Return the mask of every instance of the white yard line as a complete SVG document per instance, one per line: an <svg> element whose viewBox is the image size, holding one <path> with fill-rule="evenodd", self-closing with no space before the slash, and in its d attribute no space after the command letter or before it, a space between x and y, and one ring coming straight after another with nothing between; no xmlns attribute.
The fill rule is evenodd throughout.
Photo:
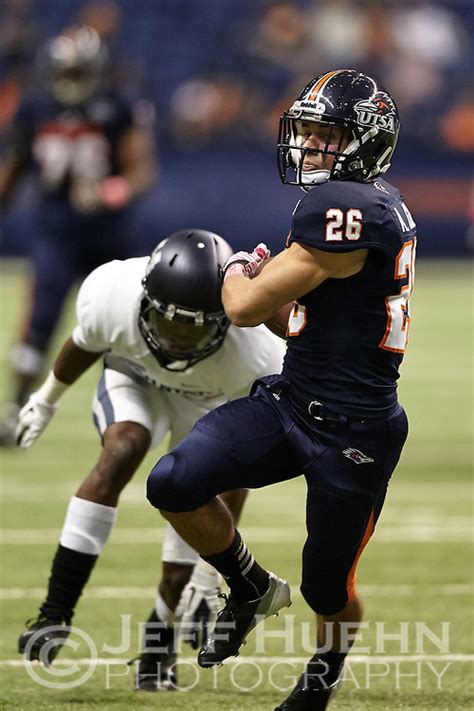
<svg viewBox="0 0 474 711"><path fill-rule="evenodd" d="M353 654L348 659L349 664L378 664L400 662L474 662L474 654L441 654L425 655L421 654L413 655L386 655L378 656ZM242 657L238 659L228 659L224 665L271 664L285 663L290 664L307 664L308 657L279 656L273 657L261 656ZM124 658L115 657L111 658L86 658L72 659L62 658L55 660L54 666L66 666L72 663L83 666L106 666L116 664L126 664L129 660ZM27 665L23 659L9 659L0 661L0 666L13 667L22 667ZM180 661L197 666L196 658L183 656Z"/></svg>
<svg viewBox="0 0 474 711"><path fill-rule="evenodd" d="M404 596L408 597L413 596L465 596L474 594L474 584L468 583L452 583L425 587L407 584L397 585L359 585L358 590L363 596L383 597ZM153 600L156 593L156 588L144 586L142 587L100 586L86 588L84 598L97 599L148 599ZM45 588L13 587L9 588L0 588L0 599L5 600L36 599L42 599L46 592ZM301 597L299 586L291 586L292 597Z"/></svg>
<svg viewBox="0 0 474 711"><path fill-rule="evenodd" d="M430 524L392 526L381 521L376 531L375 538L378 542L395 543L469 543L473 541L473 529L468 519L458 523L441 517L439 521L434 521ZM283 525L279 527L246 526L242 528L247 541L251 543L291 543L304 541L305 535L303 527L287 526ZM5 529L0 532L0 543L4 545L47 545L57 543L59 536L59 529L14 529ZM128 544L157 544L163 541L164 533L164 528L144 527L122 528L118 525L110 538L110 543L123 545Z"/></svg>
<svg viewBox="0 0 474 711"><path fill-rule="evenodd" d="M468 503L468 497L474 493L474 488L472 482L420 482L399 482L395 478L389 488L388 503L420 504L425 503L442 505L449 502ZM5 475L0 478L0 497L3 503L14 502L30 502L49 503L53 504L64 500L68 501L74 492L75 486L79 483L79 479L75 482L43 482L13 479ZM285 486L292 487L292 493L296 496L300 495L303 503L305 492L304 481L286 485L282 483L278 487L259 492L252 492L252 496L257 497L264 496L267 508L271 508L271 502L287 504L288 500L288 490L283 491ZM137 480L130 483L126 488L121 498L121 504L141 504L148 507L145 496L146 482Z"/></svg>

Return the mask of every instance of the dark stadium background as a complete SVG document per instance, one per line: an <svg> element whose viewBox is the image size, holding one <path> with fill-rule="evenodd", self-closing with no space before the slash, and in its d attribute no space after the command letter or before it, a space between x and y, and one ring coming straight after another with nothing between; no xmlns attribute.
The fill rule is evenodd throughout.
<svg viewBox="0 0 474 711"><path fill-rule="evenodd" d="M137 253L148 253L164 234L184 226L198 226L219 232L236 247L250 247L261 240L278 250L288 230L290 211L299 197L297 189L281 186L275 166L275 144L279 113L311 75L339 66L351 66L369 72L385 83L399 101L403 128L390 180L400 186L419 225L419 255L424 256L464 256L470 251L469 203L474 143L474 102L469 70L473 65L474 3L470 0L428 2L409 0L304 0L288 2L261 0L117 0L116 4L75 0L0 0L0 150L18 97L35 82L33 57L43 41L77 20L93 18L104 26L114 53L114 80L132 93L148 96L155 106L161 170L159 184L135 212L133 218L137 236ZM27 180L4 221L0 255L27 255L34 232L28 209L36 198L34 186Z"/></svg>

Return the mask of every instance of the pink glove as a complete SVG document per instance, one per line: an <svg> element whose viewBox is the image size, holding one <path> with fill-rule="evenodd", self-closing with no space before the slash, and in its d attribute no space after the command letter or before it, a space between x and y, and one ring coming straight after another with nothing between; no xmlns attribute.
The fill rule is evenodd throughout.
<svg viewBox="0 0 474 711"><path fill-rule="evenodd" d="M237 274L249 279L254 278L261 264L270 257L270 251L264 243L259 243L251 253L244 251L240 251L232 255L226 262L223 267L223 282L230 276Z"/></svg>

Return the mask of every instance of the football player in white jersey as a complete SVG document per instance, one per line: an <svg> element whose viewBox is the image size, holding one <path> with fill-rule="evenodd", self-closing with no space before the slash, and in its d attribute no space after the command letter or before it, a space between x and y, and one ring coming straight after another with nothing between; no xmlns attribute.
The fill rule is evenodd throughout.
<svg viewBox="0 0 474 711"><path fill-rule="evenodd" d="M229 323L220 301L221 267L233 251L220 236L200 229L181 230L164 239L148 257L109 262L93 271L84 281L77 298L77 326L63 347L43 385L29 399L20 412L16 432L19 447L30 447L40 436L57 409L59 398L93 363L103 358L104 370L95 395L92 413L103 444L97 463L71 499L52 566L47 595L36 618L19 637L19 652L49 665L67 637L74 609L114 525L120 493L134 474L149 448L158 445L170 430L170 447L174 447L203 415L223 403L247 394L255 378L281 370L285 343L264 327L240 329ZM138 662L136 687L147 691L176 687L174 624L183 616L193 645L198 647L204 630L201 622L215 614L216 589L220 584L215 570L199 559L197 553L168 526L162 552L162 577L155 606L145 627L145 649ZM221 495L237 521L246 496L246 490L233 490Z"/></svg>

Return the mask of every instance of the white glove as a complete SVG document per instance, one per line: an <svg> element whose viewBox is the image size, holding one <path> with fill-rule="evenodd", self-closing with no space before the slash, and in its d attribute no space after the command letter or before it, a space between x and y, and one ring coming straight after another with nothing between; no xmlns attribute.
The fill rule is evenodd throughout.
<svg viewBox="0 0 474 711"><path fill-rule="evenodd" d="M22 448L29 448L38 438L47 426L57 409L58 405L48 404L38 397L37 393L33 393L29 398L27 402L19 412L15 432L15 436L16 444Z"/></svg>
<svg viewBox="0 0 474 711"><path fill-rule="evenodd" d="M199 649L207 638L209 630L213 627L219 612L222 606L219 597L220 591L220 587L206 588L194 583L190 580L184 589L181 597L180 604L182 615L180 620L183 639L189 643L193 649Z"/></svg>
<svg viewBox="0 0 474 711"><path fill-rule="evenodd" d="M224 282L230 275L238 274L250 279L254 278L261 264L270 257L270 251L264 243L259 243L251 253L244 251L240 251L234 254L227 260L222 269Z"/></svg>
<svg viewBox="0 0 474 711"><path fill-rule="evenodd" d="M194 649L198 649L206 639L208 631L212 628L222 606L219 598L220 590L220 575L215 569L202 559L199 559L194 568L192 576L183 591L176 613L181 619L181 633L183 641L189 642Z"/></svg>

